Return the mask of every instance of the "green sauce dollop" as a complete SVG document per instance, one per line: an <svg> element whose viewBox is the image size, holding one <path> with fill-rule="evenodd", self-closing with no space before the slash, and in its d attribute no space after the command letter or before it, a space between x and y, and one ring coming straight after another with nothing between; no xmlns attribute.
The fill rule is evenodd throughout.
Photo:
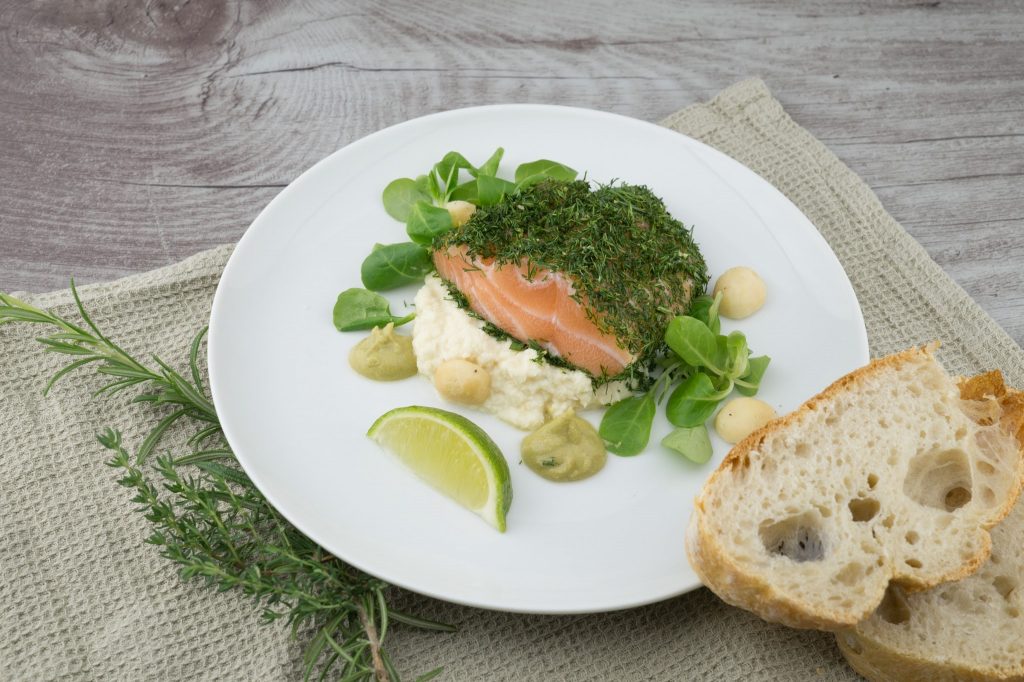
<svg viewBox="0 0 1024 682"><path fill-rule="evenodd" d="M524 438L521 447L522 461L532 470L546 479L559 482L576 481L590 477L602 469L606 462L607 456L603 441L592 425L572 412L568 412L545 424Z"/></svg>
<svg viewBox="0 0 1024 682"><path fill-rule="evenodd" d="M395 333L393 322L383 327L374 327L369 336L365 338L350 351L349 362L354 370L365 377L379 381L392 381L407 378L417 373L417 366L411 337Z"/></svg>

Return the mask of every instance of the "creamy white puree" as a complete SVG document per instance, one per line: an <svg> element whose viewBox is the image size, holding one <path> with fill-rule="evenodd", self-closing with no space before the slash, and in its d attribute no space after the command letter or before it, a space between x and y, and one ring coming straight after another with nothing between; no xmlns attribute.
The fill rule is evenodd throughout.
<svg viewBox="0 0 1024 682"><path fill-rule="evenodd" d="M600 404L609 404L628 396L630 392L622 381L601 386L595 393L590 377L582 371L559 368L537 359L537 352L531 349L512 350L510 340L497 340L482 330L483 322L469 315L450 299L443 283L435 275L429 275L415 298L416 317L413 324L413 347L419 372L432 380L438 365L448 360L465 359L475 363L490 372L491 394L479 408L521 429L528 430L536 429L549 420L571 410L576 411Z"/></svg>

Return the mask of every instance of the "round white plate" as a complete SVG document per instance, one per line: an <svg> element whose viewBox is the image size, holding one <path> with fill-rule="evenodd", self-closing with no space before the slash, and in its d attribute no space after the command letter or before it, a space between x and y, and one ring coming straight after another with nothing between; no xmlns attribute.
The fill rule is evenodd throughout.
<svg viewBox="0 0 1024 682"><path fill-rule="evenodd" d="M358 376L347 364L347 353L366 333L337 333L330 314L338 292L360 284L359 266L374 244L405 241L404 226L390 218L381 206L381 191L391 179L420 175L451 149L480 164L498 145L507 149L500 174L508 178L517 164L542 157L561 161L604 183L615 179L651 187L677 219L692 227L713 275L735 265L753 266L766 280L770 300L760 312L738 325L724 321L723 330L742 328L754 353L772 356L760 396L783 414L868 358L866 335L858 302L839 262L807 218L777 190L741 164L693 139L653 124L597 111L542 105L501 105L450 111L402 123L355 142L324 159L282 191L255 220L234 251L217 290L210 321L209 360L213 397L227 438L247 474L290 522L334 555L393 584L453 602L517 612L566 613L612 610L658 601L700 586L685 557L683 538L695 494L729 447L713 437L715 457L699 467L658 445L670 428L660 411L647 452L629 459L613 456L595 478L572 484L549 483L519 463L519 444L524 434L488 415L461 409L492 436L509 460L514 497L504 535L427 486L363 435L376 418L391 408L412 404L457 409L441 400L424 377L380 384ZM416 287L388 293L395 313L412 300ZM586 414L596 425L600 412Z"/></svg>

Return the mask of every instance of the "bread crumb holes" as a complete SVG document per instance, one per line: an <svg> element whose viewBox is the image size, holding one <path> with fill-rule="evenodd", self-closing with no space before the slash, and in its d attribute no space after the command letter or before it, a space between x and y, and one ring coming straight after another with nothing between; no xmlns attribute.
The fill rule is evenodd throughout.
<svg viewBox="0 0 1024 682"><path fill-rule="evenodd" d="M867 522L874 518L878 513L880 509L880 504L875 498L857 498L849 502L848 507L855 522Z"/></svg>
<svg viewBox="0 0 1024 682"><path fill-rule="evenodd" d="M882 601L877 608L877 614L884 620L889 623L896 625L909 621L910 617L910 609L906 599L904 591L896 585L890 584L887 588Z"/></svg>

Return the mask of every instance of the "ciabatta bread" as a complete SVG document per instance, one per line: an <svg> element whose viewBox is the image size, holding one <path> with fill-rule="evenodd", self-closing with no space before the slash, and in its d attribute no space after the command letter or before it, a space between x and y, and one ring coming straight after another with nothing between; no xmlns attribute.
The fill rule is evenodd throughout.
<svg viewBox="0 0 1024 682"><path fill-rule="evenodd" d="M891 587L882 603L872 616L851 629L836 634L840 649L855 670L874 682L948 682L963 680L1024 680L1024 502L1018 502L1007 518L991 530L992 550L988 561L975 573L959 581L944 584L925 591L908 594L897 587ZM967 382L963 389L965 397L981 398L986 394L996 394L1003 406L1003 420L1006 430L1018 429L1018 438L1024 437L1020 432L1020 393L1004 392L998 377Z"/></svg>
<svg viewBox="0 0 1024 682"><path fill-rule="evenodd" d="M705 485L697 500L687 535L688 558L703 582L727 602L754 612L766 619L795 627L834 630L862 621L878 607L891 580L912 591L970 575L989 557L989 529L1009 512L1020 491L1024 470L1020 442L1004 425L1024 410L1017 402L1004 404L996 397L962 400L957 383L934 358L931 348L915 348L874 362L842 378L788 416L777 419L736 445Z"/></svg>

